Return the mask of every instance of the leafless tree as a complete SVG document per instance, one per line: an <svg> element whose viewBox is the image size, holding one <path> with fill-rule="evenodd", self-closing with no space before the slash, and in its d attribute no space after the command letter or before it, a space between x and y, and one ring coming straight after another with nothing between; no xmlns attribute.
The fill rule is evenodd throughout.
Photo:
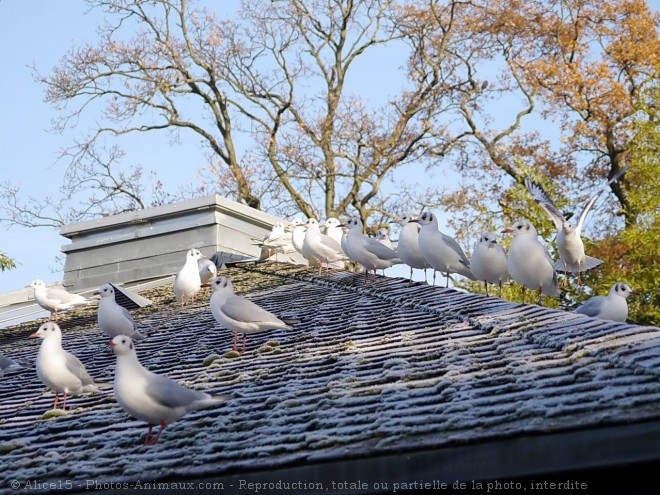
<svg viewBox="0 0 660 495"><path fill-rule="evenodd" d="M141 167L132 167L127 173L116 166L123 156L123 152L117 146L101 148L94 141L77 149L75 154L68 156L71 160L71 164L66 170L62 185L51 192L37 197L31 196L25 197L21 194L20 187L8 181L0 183L0 220L10 224L32 227L47 227L58 228L65 224L85 219L144 208L142 172Z"/></svg>
<svg viewBox="0 0 660 495"><path fill-rule="evenodd" d="M46 99L60 110L57 129L71 128L85 112L99 112L104 123L66 152L72 157L69 173L78 177L84 159L97 161L90 155L101 138L144 132L192 132L203 140L209 162L206 172L217 190L255 208L267 207L300 212L308 216L338 216L353 207L365 221L373 212L387 212L389 198L382 188L398 169L420 163L433 152L442 156L456 141L445 129L430 125L441 114L451 72L437 63L407 67L411 76L399 92L378 108L366 104L364 95L353 94L347 87L354 67L376 47L382 46L412 51L425 51L425 38L405 37L399 26L399 11L395 0L359 0L243 2L240 19L220 19L206 9L190 5L189 0L94 0L89 3L109 13L108 22L99 29L99 43L72 48L52 73L37 77L47 88ZM239 154L240 142L248 137L254 145ZM139 195L125 197L139 207Z"/></svg>

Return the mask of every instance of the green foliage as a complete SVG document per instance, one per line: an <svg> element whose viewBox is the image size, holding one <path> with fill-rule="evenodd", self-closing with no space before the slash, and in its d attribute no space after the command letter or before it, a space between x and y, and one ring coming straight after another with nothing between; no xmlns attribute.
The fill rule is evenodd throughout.
<svg viewBox="0 0 660 495"><path fill-rule="evenodd" d="M635 223L599 241L594 247L592 255L606 261L602 267L587 277L587 283L597 294L606 294L611 286L618 281L626 281L638 295L629 299L629 321L633 323L660 326L660 138L660 123L659 118L660 88L655 87L646 106L640 109L636 122L635 135L627 162L628 166L625 186L630 205L634 213Z"/></svg>
<svg viewBox="0 0 660 495"><path fill-rule="evenodd" d="M0 271L3 271L15 268L16 266L14 260L13 260L5 255L4 253L0 252Z"/></svg>
<svg viewBox="0 0 660 495"><path fill-rule="evenodd" d="M654 88L654 93L645 106L638 110L635 128L635 136L625 160L627 168L623 184L635 221L622 229L613 224L601 238L595 240L583 237L586 253L605 262L598 268L582 275L582 285L578 286L576 275L559 275L561 284L564 280L567 285L561 287L563 298L561 302L553 298L544 297L541 302L546 306L573 309L593 295L607 295L612 285L619 281L627 282L638 295L629 299L629 323L660 326L660 118L660 88ZM548 216L531 198L523 186L515 184L506 191L500 203L505 223L510 223L521 217L529 219L537 228L540 240L545 244L554 260L559 258L554 241L555 228ZM557 182L540 175L527 165L518 161L516 165L522 172L541 184L560 210L571 206L557 187ZM520 287L515 284L504 286L503 299L518 302L522 301ZM460 285L473 293L484 293L483 283L466 281ZM512 238L498 234L501 243L507 250ZM527 293L526 302L537 302L537 295ZM490 295L497 295L499 290L495 287L489 287Z"/></svg>

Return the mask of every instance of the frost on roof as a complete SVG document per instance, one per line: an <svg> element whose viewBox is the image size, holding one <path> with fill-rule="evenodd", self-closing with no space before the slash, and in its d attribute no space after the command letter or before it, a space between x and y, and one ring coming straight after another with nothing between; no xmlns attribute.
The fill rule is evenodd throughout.
<svg viewBox="0 0 660 495"><path fill-rule="evenodd" d="M298 267L269 263L257 265L246 264L224 270L237 290L280 317L300 319L292 331L276 330L248 336L248 351L239 358L223 357L232 348L232 334L218 326L208 308L208 288L200 294L200 305L180 309L174 302L170 287L144 292L156 304L133 312L139 326L149 337L138 344L138 356L145 366L194 388L233 397L216 408L194 412L166 428L158 446L142 447L146 425L127 416L115 402L110 389L102 394L69 399L68 406L76 408L67 415L44 420L53 400L38 380L33 366L39 343L26 337L40 325L37 321L0 332L0 352L25 365L0 379L0 492L14 479L70 480L81 490L86 479L112 482L200 477L273 469L280 467L474 443L501 438L655 419L660 416L660 329L617 324L548 309L423 285L407 286L407 280L380 277L373 285L364 286L362 276L340 272L317 278ZM88 309L63 318L64 347L78 356L96 381L113 381L114 360Z"/></svg>

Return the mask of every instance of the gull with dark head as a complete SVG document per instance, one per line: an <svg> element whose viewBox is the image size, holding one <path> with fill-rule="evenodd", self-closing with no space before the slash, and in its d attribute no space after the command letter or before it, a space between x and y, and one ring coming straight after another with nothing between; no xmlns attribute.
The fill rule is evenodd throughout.
<svg viewBox="0 0 660 495"><path fill-rule="evenodd" d="M183 306L189 301L194 305L196 296L199 292L202 284L199 271L198 260L205 258L199 249L188 249L186 255L186 259L184 265L176 274L173 284L173 290L175 294L177 302Z"/></svg>
<svg viewBox="0 0 660 495"><path fill-rule="evenodd" d="M470 268L477 280L484 282L486 295L488 296L488 283L499 285L499 297L502 297L502 284L508 279L509 275L507 265L507 258L505 250L497 241L495 234L488 232L484 232L472 255Z"/></svg>
<svg viewBox="0 0 660 495"><path fill-rule="evenodd" d="M66 406L66 400L68 396L75 396L86 393L100 393L99 386L105 385L94 381L90 376L84 366L77 357L62 348L62 335L60 327L55 322L47 322L40 326L36 332L29 336L42 339L36 359L36 368L37 374L42 383L55 392L55 398L53 409L57 408L60 393L63 394L62 411Z"/></svg>
<svg viewBox="0 0 660 495"><path fill-rule="evenodd" d="M574 311L576 313L601 319L622 322L626 322L628 315L628 309L627 298L632 295L636 295L629 285L623 282L617 282L611 288L607 296L596 296L591 298L585 302Z"/></svg>
<svg viewBox="0 0 660 495"><path fill-rule="evenodd" d="M377 269L386 269L396 264L401 264L402 262L397 253L376 239L369 237L363 233L363 223L358 217L353 217L339 226L349 229L345 239L345 251L347 256L354 262L362 266L365 270L365 284L367 280L369 272L373 271L375 278Z"/></svg>
<svg viewBox="0 0 660 495"><path fill-rule="evenodd" d="M136 330L136 324L131 314L127 309L116 302L114 287L110 284L103 284L95 294L100 295L100 299L97 317L97 322L102 333L111 338L118 335L126 335L136 340L140 340L146 337Z"/></svg>
<svg viewBox="0 0 660 495"><path fill-rule="evenodd" d="M226 400L226 396L213 396L204 392L187 388L182 386L168 377L156 374L143 367L137 357L134 343L130 337L120 335L113 338L109 343L117 358L114 382L114 394L115 398L124 411L134 418L148 423L148 431L143 445L152 445L157 443L163 431L167 425L173 423L192 411L215 406ZM161 425L158 433L154 439L150 438L153 425Z"/></svg>
<svg viewBox="0 0 660 495"><path fill-rule="evenodd" d="M243 332L243 346L241 354L246 351L246 334L275 329L292 329L288 322L283 320L249 300L234 293L233 286L228 278L221 276L212 279L211 284L213 291L210 301L210 309L216 321L222 326L234 332L234 351L238 352L238 333Z"/></svg>
<svg viewBox="0 0 660 495"><path fill-rule="evenodd" d="M470 269L470 262L460 246L455 239L439 231L437 216L428 211L423 213L419 218L410 220L412 223L418 223L421 227L419 234L419 243L420 249L429 264L436 270L446 274L446 287L449 287L449 278L451 273L456 273L464 276L472 280L476 280ZM435 271L434 273L434 284L435 282Z"/></svg>
<svg viewBox="0 0 660 495"><path fill-rule="evenodd" d="M50 318L54 317L56 322L58 318L58 312L69 310L75 307L88 305L96 302L95 300L84 297L78 294L71 293L61 288L48 287L39 279L35 279L30 285L34 290L34 294L37 304L51 313Z"/></svg>
<svg viewBox="0 0 660 495"><path fill-rule="evenodd" d="M523 302L525 295L525 289L536 290L543 294L554 296L560 296L554 263L546 248L538 241L536 229L527 219L516 221L511 227L504 229L502 233L512 233L514 237L509 249L507 265L508 271L514 281L522 286Z"/></svg>

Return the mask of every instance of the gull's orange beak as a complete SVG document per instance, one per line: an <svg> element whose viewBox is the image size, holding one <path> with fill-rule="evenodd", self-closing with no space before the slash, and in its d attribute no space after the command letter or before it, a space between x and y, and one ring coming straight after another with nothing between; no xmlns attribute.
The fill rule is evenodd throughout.
<svg viewBox="0 0 660 495"><path fill-rule="evenodd" d="M510 228L506 228L500 233L511 233L514 231Z"/></svg>
<svg viewBox="0 0 660 495"><path fill-rule="evenodd" d="M38 332L35 332L33 333L28 337L33 338L39 337Z"/></svg>
<svg viewBox="0 0 660 495"><path fill-rule="evenodd" d="M111 340L110 341L109 339L108 344L110 347L114 347L117 345Z"/></svg>

